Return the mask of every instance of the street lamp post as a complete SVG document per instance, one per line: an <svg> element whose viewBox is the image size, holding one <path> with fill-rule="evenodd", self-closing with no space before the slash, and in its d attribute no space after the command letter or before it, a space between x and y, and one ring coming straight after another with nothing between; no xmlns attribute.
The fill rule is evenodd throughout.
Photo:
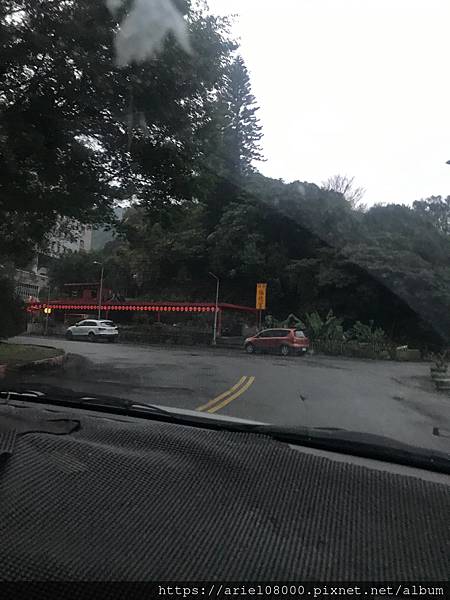
<svg viewBox="0 0 450 600"><path fill-rule="evenodd" d="M50 302L50 285L48 280L47 295L47 302L46 311L45 330L45 336L49 335L48 334L48 325L50 310L49 304Z"/></svg>
<svg viewBox="0 0 450 600"><path fill-rule="evenodd" d="M104 268L104 264L97 261L94 261L93 265L94 264L99 265L101 266L100 285L99 291L98 308L98 320L102 319L101 318L101 312L102 298L103 288Z"/></svg>
<svg viewBox="0 0 450 600"><path fill-rule="evenodd" d="M208 274L216 280L216 298L215 305L214 326L213 341L213 345L217 345L217 331L218 315L219 295L220 281L219 279L216 275L211 272Z"/></svg>

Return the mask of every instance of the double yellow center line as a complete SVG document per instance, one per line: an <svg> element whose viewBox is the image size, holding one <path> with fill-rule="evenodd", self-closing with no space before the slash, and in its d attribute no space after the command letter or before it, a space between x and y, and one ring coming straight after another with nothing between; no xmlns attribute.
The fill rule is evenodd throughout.
<svg viewBox="0 0 450 600"><path fill-rule="evenodd" d="M226 406L239 397L248 390L255 381L255 377L251 376L243 376L235 385L225 392L210 401L206 404L197 408L197 411L207 412L213 414Z"/></svg>

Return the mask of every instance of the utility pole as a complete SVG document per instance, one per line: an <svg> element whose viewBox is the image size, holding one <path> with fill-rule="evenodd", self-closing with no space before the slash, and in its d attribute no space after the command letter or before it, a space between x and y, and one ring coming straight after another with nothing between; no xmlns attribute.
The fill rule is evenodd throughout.
<svg viewBox="0 0 450 600"><path fill-rule="evenodd" d="M98 307L98 320L102 319L101 318L101 312L102 298L103 288L104 268L104 264L97 261L93 261L95 262L92 264L101 265L100 286L99 290Z"/></svg>
<svg viewBox="0 0 450 600"><path fill-rule="evenodd" d="M220 281L218 277L214 274L211 272L208 274L216 280L216 296L215 305L214 326L213 341L213 345L217 345L217 324L218 320L219 300L219 295Z"/></svg>

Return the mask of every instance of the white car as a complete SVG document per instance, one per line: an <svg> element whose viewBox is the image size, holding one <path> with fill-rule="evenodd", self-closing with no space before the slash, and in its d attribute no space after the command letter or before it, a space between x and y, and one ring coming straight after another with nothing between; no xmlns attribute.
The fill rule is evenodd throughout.
<svg viewBox="0 0 450 600"><path fill-rule="evenodd" d="M86 338L93 342L102 339L111 342L116 342L119 334L117 326L111 320L97 320L90 319L86 320L83 320L68 328L66 332L66 339L71 340L78 338Z"/></svg>

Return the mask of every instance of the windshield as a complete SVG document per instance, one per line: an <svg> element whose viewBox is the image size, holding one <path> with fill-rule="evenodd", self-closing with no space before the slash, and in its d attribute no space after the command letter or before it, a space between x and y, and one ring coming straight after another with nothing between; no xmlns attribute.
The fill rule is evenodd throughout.
<svg viewBox="0 0 450 600"><path fill-rule="evenodd" d="M33 0L4 0L0 7L0 373L0 389L67 390L80 394L112 396L206 417L213 416L285 427L332 428L383 436L421 448L450 451L450 376L447 363L450 338L450 93L448 78L450 4L446 0L286 1L279 4L262 0L175 0L44 2ZM51 368L20 369L22 365L49 360Z"/></svg>

